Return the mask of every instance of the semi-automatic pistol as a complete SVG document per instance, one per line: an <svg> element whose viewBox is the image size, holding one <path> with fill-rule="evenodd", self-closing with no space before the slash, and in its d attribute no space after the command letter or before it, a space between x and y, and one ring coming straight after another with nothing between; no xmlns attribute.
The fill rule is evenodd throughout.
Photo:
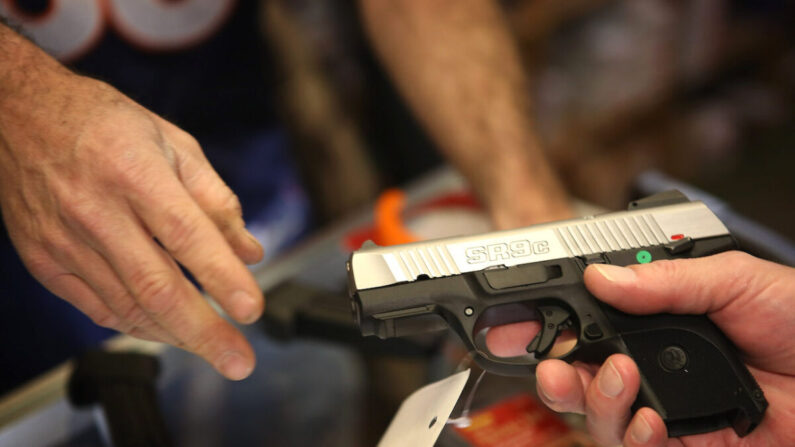
<svg viewBox="0 0 795 447"><path fill-rule="evenodd" d="M726 227L702 202L689 200L676 190L632 202L626 211L530 226L525 228L384 247L368 243L352 254L347 265L354 315L363 335L388 338L452 328L474 354L477 363L488 371L505 375L530 375L541 360L547 359L558 336L567 329L577 335L577 343L570 351L557 357L567 362L578 361L601 364L610 354L623 353L634 359L641 373L641 386L632 410L647 406L657 411L665 421L670 437L707 432L731 426L740 437L750 433L760 422L768 405L764 394L739 357L736 348L706 316L662 314L640 316L626 314L596 299L585 287L582 274L588 264L630 265L664 259L696 258L738 248ZM486 333L490 327L530 320L538 321L541 328L522 356L497 357L486 346Z"/></svg>

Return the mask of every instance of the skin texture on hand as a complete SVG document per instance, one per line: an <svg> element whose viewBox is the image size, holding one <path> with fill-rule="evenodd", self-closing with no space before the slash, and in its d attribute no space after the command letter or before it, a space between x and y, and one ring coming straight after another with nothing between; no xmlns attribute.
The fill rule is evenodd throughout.
<svg viewBox="0 0 795 447"><path fill-rule="evenodd" d="M739 439L730 427L716 432L669 439L661 417L649 408L643 408L633 415L629 413L637 394L640 380L637 366L628 356L617 354L609 357L601 367L581 364L570 365L560 360L545 360L536 369L539 397L555 411L584 413L590 431L596 440L604 445L647 446L673 446L704 447L708 446L761 447L795 445L795 289L795 269L764 261L740 252L728 252L709 257L685 260L665 260L626 268L608 265L591 265L585 271L585 285L599 299L623 311L640 315L666 312L678 314L705 314L734 342L750 371L764 391L769 406L760 425L746 437ZM525 323L491 329L497 333L488 345L504 353L514 352L518 340L526 339L529 326Z"/></svg>
<svg viewBox="0 0 795 447"><path fill-rule="evenodd" d="M251 347L239 331L217 313L180 271L180 265L188 269L220 306L239 323L251 323L259 317L264 308L263 294L243 262L254 263L262 257L262 247L245 229L238 200L208 163L195 139L177 127L151 113L103 82L72 74L25 41L19 41L6 29L0 33L0 47L5 53L16 52L20 61L31 61L31 69L16 86L13 72L0 72L4 94L0 103L0 206L11 240L29 271L50 291L70 302L98 324L145 339L163 341L198 354L231 380L249 376L255 361Z"/></svg>

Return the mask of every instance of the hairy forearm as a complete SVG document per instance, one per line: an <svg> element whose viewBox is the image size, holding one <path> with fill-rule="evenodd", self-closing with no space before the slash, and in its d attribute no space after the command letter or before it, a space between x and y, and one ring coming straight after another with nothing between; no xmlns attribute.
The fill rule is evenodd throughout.
<svg viewBox="0 0 795 447"><path fill-rule="evenodd" d="M496 216L509 198L526 201L527 214L535 214L545 218L566 217L565 195L532 133L526 81L515 44L497 4L490 0L381 1L361 0L362 14L374 47L403 95L442 151L461 169ZM523 222L504 222L497 225L507 226Z"/></svg>
<svg viewBox="0 0 795 447"><path fill-rule="evenodd" d="M54 82L71 74L68 70L33 43L13 30L5 24L0 23L0 110L19 104L20 99L28 103L35 92L45 89Z"/></svg>
<svg viewBox="0 0 795 447"><path fill-rule="evenodd" d="M61 114L69 102L68 96L53 94L59 91L75 92L69 80L77 77L30 41L5 25L0 23L0 168L30 173L35 168L36 162L26 162L22 159L33 159L49 148L40 144L41 140L54 135L56 140L68 138L62 131L59 135L52 123L57 121L64 125L74 117ZM10 182L10 176L6 175L0 181L0 196L7 195L14 186Z"/></svg>

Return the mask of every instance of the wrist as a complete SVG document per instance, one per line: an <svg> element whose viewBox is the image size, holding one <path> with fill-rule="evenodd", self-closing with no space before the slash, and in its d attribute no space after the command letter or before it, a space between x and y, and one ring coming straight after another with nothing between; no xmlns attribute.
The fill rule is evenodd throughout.
<svg viewBox="0 0 795 447"><path fill-rule="evenodd" d="M53 85L74 76L69 70L30 41L4 25L0 24L0 69L0 110L6 112L14 109L21 101L25 101L36 93L49 90Z"/></svg>
<svg viewBox="0 0 795 447"><path fill-rule="evenodd" d="M544 222L568 219L575 216L569 199L565 192L554 187L547 187L535 183L522 186L517 186L501 194L495 194L486 200L487 209L495 225L499 229L517 228Z"/></svg>
<svg viewBox="0 0 795 447"><path fill-rule="evenodd" d="M481 195L489 212L497 227L501 229L525 226L541 222L566 219L574 216L569 197L550 165L541 155L540 150L531 151L526 148L521 154L493 164L494 171L490 176L490 183L481 189Z"/></svg>

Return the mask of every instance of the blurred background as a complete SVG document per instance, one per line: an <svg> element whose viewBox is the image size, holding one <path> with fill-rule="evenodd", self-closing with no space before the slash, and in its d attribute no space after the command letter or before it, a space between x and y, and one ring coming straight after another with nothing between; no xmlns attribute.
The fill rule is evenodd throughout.
<svg viewBox="0 0 795 447"><path fill-rule="evenodd" d="M580 0L561 2L550 0L501 1L531 77L530 92L535 119L534 128L571 194L610 209L625 207L639 173L654 167L726 199L740 212L753 217L793 238L795 234L795 208L791 205L795 184L791 172L795 162L795 51L793 3L784 1L674 0ZM403 183L442 162L433 145L414 120L377 63L362 32L355 5L347 1L272 1L263 14L267 39L281 66L280 93L285 119L320 221L326 221L374 198L380 187ZM378 173L374 179L354 168L360 175L334 174L336 163L346 163L365 163ZM350 193L337 194L339 186Z"/></svg>
<svg viewBox="0 0 795 447"><path fill-rule="evenodd" d="M211 162L240 195L245 208L258 201L270 203L260 215L246 217L271 258L254 270L268 298L268 310L262 322L245 330L261 361L252 378L239 384L224 381L199 359L171 347L152 350L164 365L158 391L167 425L178 445L287 445L374 446L402 400L419 387L469 365L474 367L466 397L479 375L460 342L448 333L401 341L362 340L352 322L343 261L373 234L373 204L385 188L408 185L409 206L437 203L440 195L450 202L476 204L460 177L438 169L446 165L439 151L397 91L369 43L357 3L346 0L240 0L241 10L221 33L254 22L258 31L247 50L262 56L253 62L243 50L228 59L235 63L207 72L225 71L214 95L232 125L207 126L190 99L199 96L183 85L179 74L160 85L156 74L119 68L126 80L148 77L151 89L133 99L154 99L152 109L170 119L169 111L190 109L184 121L175 121L197 137L205 149L239 145L243 152L261 156L241 168L238 154L208 153ZM602 209L624 209L629 200L648 191L648 179L668 176L713 194L742 214L793 240L795 228L795 3L783 0L501 0L500 4L531 80L526 96L532 105L534 132L571 196ZM0 403L0 445L108 446L106 433L63 401L50 405L54 396L63 398L63 380L71 371L56 372L60 391L40 385L33 395L13 395L13 388L75 354L36 329L42 324L37 309L30 309L35 316L9 331L8 339L41 337L40 344L56 352L36 364L48 353L21 347L13 355L29 357L28 370L14 357L0 366L13 371L0 390L13 398ZM474 396L473 413L483 427L500 418L521 422L511 445L534 447L595 446L582 432L582 419L548 413L534 398L533 377L507 379L487 374ZM501 443L488 440L501 426L481 431L447 427L438 445L484 447ZM265 102L278 125L252 137L234 127L262 111L251 108L253 102ZM181 62L187 72L201 66L201 48ZM462 226L471 231L489 229L483 214ZM9 284L26 274L21 268L1 272ZM53 429L47 443L14 443L49 433L42 425ZM287 146L265 158L253 146ZM300 185L288 174L267 167L294 165ZM249 89L251 76L265 73L260 89ZM42 13L50 2L36 0L32 11ZM146 55L146 63L167 65L159 56ZM77 61L77 69L89 71L93 60ZM409 228L450 226L426 221ZM174 98L159 97L176 83ZM53 319L62 320L63 311L52 311Z"/></svg>

